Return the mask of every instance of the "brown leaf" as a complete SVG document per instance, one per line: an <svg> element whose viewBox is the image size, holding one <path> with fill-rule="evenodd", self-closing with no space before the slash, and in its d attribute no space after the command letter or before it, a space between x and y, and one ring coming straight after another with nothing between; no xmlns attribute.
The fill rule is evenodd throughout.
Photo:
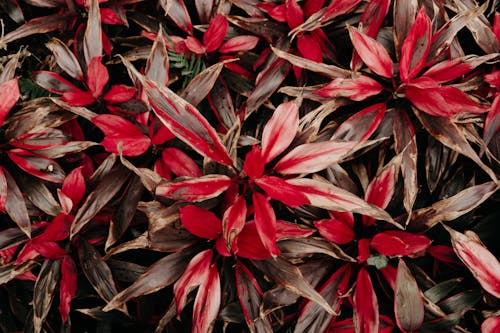
<svg viewBox="0 0 500 333"><path fill-rule="evenodd" d="M33 296L33 317L34 333L40 333L42 330L42 326L49 312L54 296L55 290L59 280L61 261L59 260L54 261L54 260L47 259L43 264L34 287Z"/></svg>
<svg viewBox="0 0 500 333"><path fill-rule="evenodd" d="M223 79L219 77L212 88L208 96L208 100L214 112L221 123L228 129L232 128L236 122L236 117L235 110L232 98L229 90L227 85Z"/></svg>
<svg viewBox="0 0 500 333"><path fill-rule="evenodd" d="M15 76L15 72L18 67L20 55L18 53L12 57L4 66L1 73L0 74L0 84L4 83L14 78Z"/></svg>
<svg viewBox="0 0 500 333"><path fill-rule="evenodd" d="M253 261L254 266L255 266L272 280L299 295L317 303L330 314L335 314L334 310L331 307L326 301L304 278L304 277L298 268L282 257L278 256L277 257L263 260Z"/></svg>
<svg viewBox="0 0 500 333"><path fill-rule="evenodd" d="M87 25L84 36L83 41L83 48L85 59L86 64L89 64L92 58L98 57L102 55L103 51L102 33L101 26L101 19L98 0L90 0Z"/></svg>
<svg viewBox="0 0 500 333"><path fill-rule="evenodd" d="M70 17L58 14L55 14L47 16L41 17L37 17L29 21L21 26L15 30L8 33L4 36L0 38L0 48L13 41L35 34L42 34L56 30L62 28L69 18Z"/></svg>
<svg viewBox="0 0 500 333"><path fill-rule="evenodd" d="M168 85L169 79L169 60L164 38L163 36L162 29L159 29L157 37L153 44L149 55L147 59L145 75L150 80L156 82L161 85Z"/></svg>
<svg viewBox="0 0 500 333"><path fill-rule="evenodd" d="M405 332L412 332L417 330L421 326L424 319L424 305L422 295L415 279L403 260L399 258L396 281L396 287L394 299L394 310L398 327Z"/></svg>
<svg viewBox="0 0 500 333"><path fill-rule="evenodd" d="M418 9L419 4L417 0L395 0L394 3L393 15L394 25L394 41L396 48L396 50L400 50L401 46L408 35L410 30L413 25ZM396 52L396 55L400 56L400 52Z"/></svg>
<svg viewBox="0 0 500 333"><path fill-rule="evenodd" d="M431 206L414 211L411 219L408 224L407 229L413 232L417 232L428 230L440 222L453 220L469 212L478 206L496 192L498 188L498 184L492 181L483 184L470 187L449 198L436 202Z"/></svg>
<svg viewBox="0 0 500 333"><path fill-rule="evenodd" d="M111 270L107 264L102 258L98 251L90 244L82 238L79 238L78 253L81 267L87 279L102 299L107 302L113 299L118 293ZM126 307L120 307L120 311L127 313Z"/></svg>
<svg viewBox="0 0 500 333"><path fill-rule="evenodd" d="M206 68L205 70L194 77L180 95L183 98L194 106L196 106L209 94L217 80L224 66L228 61L223 61Z"/></svg>
<svg viewBox="0 0 500 333"><path fill-rule="evenodd" d="M77 80L83 80L83 75L82 70L78 61L72 51L68 48L66 44L57 38L54 38L47 43L46 44L47 48L51 50L59 67L72 77Z"/></svg>
<svg viewBox="0 0 500 333"><path fill-rule="evenodd" d="M87 197L76 214L74 222L71 228L70 238L73 238L86 224L90 222L93 217L98 214L101 209L105 207L108 202L118 193L128 177L129 171L123 168L117 168L106 175L106 177L101 180L96 187Z"/></svg>
<svg viewBox="0 0 500 333"><path fill-rule="evenodd" d="M136 297L152 293L172 284L180 277L192 256L192 250L185 250L166 256L155 263L130 286L119 293L103 308L103 311L109 311L120 306L129 300Z"/></svg>
<svg viewBox="0 0 500 333"><path fill-rule="evenodd" d="M61 211L61 207L43 181L34 178L18 177L17 181L20 187L25 194L28 199L37 207L44 212L51 216L57 216Z"/></svg>
<svg viewBox="0 0 500 333"><path fill-rule="evenodd" d="M24 197L15 181L7 170L3 170L5 177L7 185L7 195L5 201L5 211L10 217L29 238L31 234L31 225Z"/></svg>
<svg viewBox="0 0 500 333"><path fill-rule="evenodd" d="M14 263L10 263L0 266L0 285L3 285L10 281L14 279L21 274L29 271L37 265L35 261L28 261L18 265Z"/></svg>
<svg viewBox="0 0 500 333"><path fill-rule="evenodd" d="M295 238L282 240L278 242L278 246L282 252L292 256L298 256L300 257L312 254L320 253L325 254L331 257L345 261L352 262L356 262L356 260L348 255L337 245L333 243L327 241L321 238L310 237L306 238Z"/></svg>

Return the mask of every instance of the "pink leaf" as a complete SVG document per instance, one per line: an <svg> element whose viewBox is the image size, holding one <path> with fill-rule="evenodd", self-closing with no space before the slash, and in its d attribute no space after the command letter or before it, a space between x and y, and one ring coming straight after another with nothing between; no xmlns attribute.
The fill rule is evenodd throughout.
<svg viewBox="0 0 500 333"><path fill-rule="evenodd" d="M362 268L358 274L356 284L353 302L354 308L354 325L359 328L355 331L358 333L378 333L379 325L378 301L369 275L365 268Z"/></svg>
<svg viewBox="0 0 500 333"><path fill-rule="evenodd" d="M145 135L142 132L139 128L124 118L118 116L106 114L102 114L92 118L92 122L104 132L105 136L104 140L101 143L108 152L118 154L118 146L121 141L122 143L122 153L126 156L138 156L145 152L150 147L150 139Z"/></svg>
<svg viewBox="0 0 500 333"><path fill-rule="evenodd" d="M342 221L335 219L331 219L329 220L325 220L315 221L314 224L317 229L321 235L327 240L337 244L345 244L351 242L354 238L354 232L353 228Z"/></svg>
<svg viewBox="0 0 500 333"><path fill-rule="evenodd" d="M313 61L321 63L323 59L323 55L320 43L310 34L305 34L297 36L297 48L304 58Z"/></svg>
<svg viewBox="0 0 500 333"><path fill-rule="evenodd" d="M265 126L262 135L262 155L265 163L267 163L284 151L289 145L290 145L298 131L299 122L298 107L294 102L287 102L279 105L274 112L272 117Z"/></svg>
<svg viewBox="0 0 500 333"><path fill-rule="evenodd" d="M217 318L221 301L221 290L219 273L216 265L212 264L209 269L208 275L205 280L201 283L196 296L193 311L193 324L192 333L201 333L210 332L213 327L213 323Z"/></svg>
<svg viewBox="0 0 500 333"><path fill-rule="evenodd" d="M86 191L86 186L85 181L82 170L83 170L83 166L81 166L72 170L65 178L62 187L62 192L71 199L73 203L73 207L78 207L78 206Z"/></svg>
<svg viewBox="0 0 500 333"><path fill-rule="evenodd" d="M20 97L20 93L18 85L18 79L16 78L0 84L0 128L3 124L5 118L9 112L16 103Z"/></svg>
<svg viewBox="0 0 500 333"><path fill-rule="evenodd" d="M174 182L170 182L158 185L156 189L156 195L178 200L193 202L201 201L216 197L228 189L232 182L228 176L222 175L214 175L216 174L196 178Z"/></svg>
<svg viewBox="0 0 500 333"><path fill-rule="evenodd" d="M88 65L87 74L87 83L90 91L91 91L94 98L97 98L101 96L103 90L109 79L109 75L106 67L102 63L102 56L98 56L91 59Z"/></svg>
<svg viewBox="0 0 500 333"><path fill-rule="evenodd" d="M10 149L7 153L10 159L20 168L26 172L34 176L47 181L55 183L63 183L65 176L63 169L53 160L26 150L20 149Z"/></svg>
<svg viewBox="0 0 500 333"><path fill-rule="evenodd" d="M229 24L225 16L221 14L217 14L211 21L207 29L204 34L203 39L203 44L206 48L206 52L212 52L218 49L221 45L224 39L227 34L229 28Z"/></svg>
<svg viewBox="0 0 500 333"><path fill-rule="evenodd" d="M283 179L278 177L270 176L264 176L260 178L255 180L255 183L267 193L271 198L282 202L286 205L290 207L295 207L311 203L310 202L309 199L296 187L288 183Z"/></svg>
<svg viewBox="0 0 500 333"><path fill-rule="evenodd" d="M336 163L344 156L355 146L356 142L350 141L345 142L341 141L324 141L322 142L308 143L298 146L291 151L278 161L274 169L274 170L283 174L289 174L312 173L322 170L335 163Z"/></svg>
<svg viewBox="0 0 500 333"><path fill-rule="evenodd" d="M206 282L207 279L210 273L210 265L212 258L212 250L208 249L201 252L192 258L181 277L177 281L174 285L173 289L177 312L178 315L182 311L186 303L188 294L195 288Z"/></svg>
<svg viewBox="0 0 500 333"><path fill-rule="evenodd" d="M60 298L59 311L61 315L62 321L64 324L67 320L70 312L71 302L74 297L76 293L77 287L77 269L74 261L69 256L65 256L62 261L61 268L60 293Z"/></svg>
<svg viewBox="0 0 500 333"><path fill-rule="evenodd" d="M430 239L423 235L419 235L397 230L391 230L378 233L373 238L370 245L378 252L387 256L409 256L417 254L426 250L429 246L431 242Z"/></svg>
<svg viewBox="0 0 500 333"><path fill-rule="evenodd" d="M183 226L192 234L198 237L208 239L210 240L215 239L222 233L222 221L211 212L193 205L187 205L179 209L180 217Z"/></svg>
<svg viewBox="0 0 500 333"><path fill-rule="evenodd" d="M199 40L191 36L188 36L184 41L186 47L192 52L199 55L203 54L207 51L206 50L205 46L202 45Z"/></svg>
<svg viewBox="0 0 500 333"><path fill-rule="evenodd" d="M108 92L103 96L103 98L106 102L111 103L123 103L128 101L132 99L136 93L137 89L134 87L127 86L123 84L118 84L120 85L112 85Z"/></svg>
<svg viewBox="0 0 500 333"><path fill-rule="evenodd" d="M172 172L178 176L201 177L202 173L199 167L192 158L182 151L176 148L170 147L164 149L162 153L162 161Z"/></svg>
<svg viewBox="0 0 500 333"><path fill-rule="evenodd" d="M493 27L493 31L498 41L500 41L500 14L499 12L495 12L494 23Z"/></svg>
<svg viewBox="0 0 500 333"><path fill-rule="evenodd" d="M263 194L256 192L252 194L253 207L254 206L255 223L259 237L263 244L265 249L267 249L270 254L274 256L278 255L281 251L277 248L276 241L276 219L274 211L267 199Z"/></svg>
<svg viewBox="0 0 500 333"><path fill-rule="evenodd" d="M331 98L344 97L356 101L361 101L378 94L383 90L383 87L376 81L367 76L362 75L354 79L348 78L338 78L316 91L313 93L326 98Z"/></svg>
<svg viewBox="0 0 500 333"><path fill-rule="evenodd" d="M481 333L498 333L500 330L500 316L493 316L484 320L482 324L481 325ZM497 13L495 17L496 19L499 14ZM496 36L500 37L500 33Z"/></svg>
<svg viewBox="0 0 500 333"><path fill-rule="evenodd" d="M355 49L363 61L372 71L385 78L393 78L393 63L387 50L379 43L374 39L360 32L356 28L349 27L349 31L352 42Z"/></svg>
<svg viewBox="0 0 500 333"><path fill-rule="evenodd" d="M418 13L411 29L407 37L404 41L401 48L401 55L399 67L401 80L406 83L415 77L423 68L431 46L432 28L432 23L426 13L423 5Z"/></svg>
<svg viewBox="0 0 500 333"><path fill-rule="evenodd" d="M489 293L498 298L500 298L500 264L496 257L485 247L475 239L454 230L445 226L449 233L450 233L453 249L460 259L472 273L481 286Z"/></svg>
<svg viewBox="0 0 500 333"><path fill-rule="evenodd" d="M304 19L304 15L302 9L295 0L285 0L285 10L286 20L290 29L293 29L302 24Z"/></svg>
<svg viewBox="0 0 500 333"><path fill-rule="evenodd" d="M246 154L245 159L244 166L243 168L245 172L250 178L250 179L254 179L262 176L265 167L264 162L261 151L258 146L254 145L251 151Z"/></svg>
<svg viewBox="0 0 500 333"><path fill-rule="evenodd" d="M241 36L236 36L229 39L220 47L219 52L223 54L239 52L252 50L258 44L259 38L255 36L247 35L239 35Z"/></svg>
<svg viewBox="0 0 500 333"><path fill-rule="evenodd" d="M382 172L373 179L368 186L366 190L365 199L367 202L375 205L381 208L385 209L389 203L393 195L395 190L396 176L396 167L392 164L391 164L383 168ZM367 226L372 225L375 221L374 219L367 216L363 216L363 224Z"/></svg>
<svg viewBox="0 0 500 333"><path fill-rule="evenodd" d="M237 253L237 249L235 246L238 235L244 227L246 220L247 211L247 207L244 196L238 196L235 201L224 213L222 222L222 226L224 238L226 242L226 246L231 250Z"/></svg>

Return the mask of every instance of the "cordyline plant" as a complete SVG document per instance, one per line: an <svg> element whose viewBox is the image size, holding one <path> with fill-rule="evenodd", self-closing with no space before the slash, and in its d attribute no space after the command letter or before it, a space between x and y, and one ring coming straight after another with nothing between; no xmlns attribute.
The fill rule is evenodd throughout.
<svg viewBox="0 0 500 333"><path fill-rule="evenodd" d="M500 264L498 260L498 176L500 155L500 16L496 1L445 0L275 1L254 0L138 1L67 1L9 0L0 2L2 25L0 64L0 329L6 332L100 331L183 332L458 332L494 333L500 331Z"/></svg>

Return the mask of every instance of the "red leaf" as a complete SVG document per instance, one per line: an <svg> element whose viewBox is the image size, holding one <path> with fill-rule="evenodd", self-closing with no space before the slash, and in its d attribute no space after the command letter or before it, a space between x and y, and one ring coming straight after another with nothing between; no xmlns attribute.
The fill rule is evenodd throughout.
<svg viewBox="0 0 500 333"><path fill-rule="evenodd" d="M26 150L20 149L10 149L7 153L10 159L20 168L26 172L34 176L47 181L55 183L63 183L65 176L64 172L60 166L53 160Z"/></svg>
<svg viewBox="0 0 500 333"><path fill-rule="evenodd" d="M365 268L362 268L358 274L356 284L353 302L354 308L354 322L357 328L356 333L378 333L379 325L378 301L369 275Z"/></svg>
<svg viewBox="0 0 500 333"><path fill-rule="evenodd" d="M453 248L456 254L472 273L476 279L487 292L500 299L500 264L496 257L484 246L473 238L470 237L445 226L450 234Z"/></svg>
<svg viewBox="0 0 500 333"><path fill-rule="evenodd" d="M33 248L41 255L46 258L55 260L60 259L69 254L63 249L55 242L51 241L43 241L39 238L34 238L32 242Z"/></svg>
<svg viewBox="0 0 500 333"><path fill-rule="evenodd" d="M103 90L109 79L109 75L106 67L102 63L102 56L98 56L91 59L87 69L87 82L89 89L92 93L95 99L101 96Z"/></svg>
<svg viewBox="0 0 500 333"><path fill-rule="evenodd" d="M265 167L264 162L261 151L258 146L254 145L251 151L246 154L245 159L244 166L243 168L245 172L250 178L250 179L254 179L262 176Z"/></svg>
<svg viewBox="0 0 500 333"><path fill-rule="evenodd" d="M321 22L329 21L341 15L351 12L362 0L335 0L330 2L322 16L320 18Z"/></svg>
<svg viewBox="0 0 500 333"><path fill-rule="evenodd" d="M205 53L206 51L205 45L204 47L199 40L191 36L188 36L184 41L186 47L192 52L196 54L201 55Z"/></svg>
<svg viewBox="0 0 500 333"><path fill-rule="evenodd" d="M206 52L212 52L218 49L221 45L224 39L227 34L229 28L229 24L226 18L223 14L217 14L211 21L207 29L204 34L203 39L203 44L206 49Z"/></svg>
<svg viewBox="0 0 500 333"><path fill-rule="evenodd" d="M379 75L386 78L393 78L393 63L387 50L379 43L374 39L360 32L356 28L349 27L350 36L354 47L358 54L366 65L373 71Z"/></svg>
<svg viewBox="0 0 500 333"><path fill-rule="evenodd" d="M385 209L391 200L395 190L396 176L396 168L392 163L383 169L379 175L378 175L371 181L366 190L365 199L367 202L375 205L378 207ZM369 226L375 223L375 219L367 216L363 216L363 223L365 226Z"/></svg>
<svg viewBox="0 0 500 333"><path fill-rule="evenodd" d="M487 115L485 120L483 132L483 140L487 146L496 133L497 134L500 129L500 94L495 97L495 98Z"/></svg>
<svg viewBox="0 0 500 333"><path fill-rule="evenodd" d="M74 261L69 256L65 256L62 261L61 269L60 292L60 298L59 311L61 315L62 321L64 324L67 320L70 312L71 302L74 297L76 293L77 287L77 269Z"/></svg>
<svg viewBox="0 0 500 333"><path fill-rule="evenodd" d="M221 290L219 273L216 265L212 264L209 269L208 275L205 280L201 283L196 296L193 311L193 322L192 333L203 333L210 332L213 327L213 323L217 318L221 302Z"/></svg>
<svg viewBox="0 0 500 333"><path fill-rule="evenodd" d="M104 140L101 143L108 152L118 154L118 146L121 141L122 143L122 153L126 156L138 156L145 152L150 147L150 139L145 135L142 132L139 128L124 118L118 116L106 114L102 114L92 118L92 122L104 132L105 136Z"/></svg>
<svg viewBox="0 0 500 333"><path fill-rule="evenodd" d="M169 3L168 7L168 11L166 10L168 17L180 28L187 33L191 35L193 31L189 13L183 1L177 0L172 1L167 3Z"/></svg>
<svg viewBox="0 0 500 333"><path fill-rule="evenodd" d="M324 141L322 142L308 143L300 145L295 148L278 161L274 169L274 170L283 174L289 174L312 173L322 170L335 163L336 163L344 156L355 146L356 142L349 141L345 142L341 141Z"/></svg>
<svg viewBox="0 0 500 333"><path fill-rule="evenodd" d="M237 253L236 240L238 235L245 226L247 212L247 208L244 196L238 196L235 201L224 213L222 221L222 225L223 233L227 248Z"/></svg>
<svg viewBox="0 0 500 333"><path fill-rule="evenodd" d="M338 78L316 91L313 93L326 98L330 98L345 97L355 101L361 101L378 94L383 90L383 87L376 81L366 76L362 75L354 79L348 78Z"/></svg>
<svg viewBox="0 0 500 333"><path fill-rule="evenodd" d="M324 6L325 2L325 0L306 0L304 6L304 13L305 17L308 17L319 11Z"/></svg>
<svg viewBox="0 0 500 333"><path fill-rule="evenodd" d="M255 36L247 35L239 35L241 36L236 36L229 39L221 46L218 52L224 54L237 52L248 51L253 49L258 44L259 38Z"/></svg>
<svg viewBox="0 0 500 333"><path fill-rule="evenodd" d="M401 80L406 83L415 77L423 68L431 46L432 28L432 24L425 11L425 7L423 5L416 17L413 25L407 37L404 41L401 48L401 55L399 69Z"/></svg>
<svg viewBox="0 0 500 333"><path fill-rule="evenodd" d="M484 320L482 324L481 325L481 333L498 333L500 330L500 316L493 316ZM497 37L500 41L500 32L498 32ZM495 18L495 22L497 19L498 13L496 13Z"/></svg>
<svg viewBox="0 0 500 333"><path fill-rule="evenodd" d="M174 293L177 312L178 315L183 309L186 303L188 294L195 288L205 283L210 273L210 265L212 258L212 250L208 249L201 252L192 258L181 277L177 281L174 285L173 289Z"/></svg>
<svg viewBox="0 0 500 333"><path fill-rule="evenodd" d="M20 97L20 93L18 85L18 79L16 78L3 83L0 86L0 128L3 124L5 118L9 112L16 103Z"/></svg>
<svg viewBox="0 0 500 333"><path fill-rule="evenodd" d="M274 256L278 255L281 251L277 248L276 241L276 219L274 211L267 199L263 194L256 192L252 193L252 198L254 210L254 216L256 228L260 239L265 248L270 254Z"/></svg>
<svg viewBox="0 0 500 333"><path fill-rule="evenodd" d="M255 222L246 222L244 227L238 235L237 242L237 250L235 254L240 257L249 259L258 260L262 260L268 258L272 255L265 247L259 235Z"/></svg>
<svg viewBox="0 0 500 333"><path fill-rule="evenodd" d="M320 43L311 35L307 34L297 36L297 48L303 57L309 60L321 63L323 59L323 55Z"/></svg>
<svg viewBox="0 0 500 333"><path fill-rule="evenodd" d="M370 249L369 245L370 241L369 239L363 238L364 239L359 239L357 243L358 251L358 255L357 257L358 263L364 263L370 256Z"/></svg>
<svg viewBox="0 0 500 333"><path fill-rule="evenodd" d="M127 86L123 84L118 84L120 85L112 85L110 89L108 91L103 97L104 100L109 103L123 103L128 101L132 99L136 93L137 89L134 87Z"/></svg>
<svg viewBox="0 0 500 333"><path fill-rule="evenodd" d="M293 29L302 24L304 19L304 15L301 7L297 4L296 0L285 0L285 10L286 20L290 29Z"/></svg>
<svg viewBox="0 0 500 333"><path fill-rule="evenodd" d="M124 23L116 11L111 8L100 8L100 10L101 22L105 24L112 25L123 25Z"/></svg>
<svg viewBox="0 0 500 333"><path fill-rule="evenodd" d="M265 163L267 163L284 151L289 145L290 145L298 131L299 121L298 106L292 102L287 102L279 105L274 112L271 118L265 126L262 135L262 155Z"/></svg>
<svg viewBox="0 0 500 333"><path fill-rule="evenodd" d="M355 141L365 141L374 133L384 118L386 111L386 103L377 103L358 112L341 123L337 129L331 139Z"/></svg>
<svg viewBox="0 0 500 333"><path fill-rule="evenodd" d="M170 182L158 185L156 189L156 195L167 197L172 199L193 202L206 200L217 196L227 190L230 186L232 182L230 178L224 175L215 175L209 175L197 178L174 182Z"/></svg>
<svg viewBox="0 0 500 333"><path fill-rule="evenodd" d="M427 252L427 253L435 259L446 263L457 264L458 262L458 257L456 256L454 251L452 247L444 245L433 245L428 247Z"/></svg>
<svg viewBox="0 0 500 333"><path fill-rule="evenodd" d="M66 92L63 93L61 99L69 104L69 105L78 107L79 106L85 106L93 103L95 100L93 96L90 92L86 91L83 91L77 88L74 89L74 90Z"/></svg>
<svg viewBox="0 0 500 333"><path fill-rule="evenodd" d="M193 205L189 205L180 208L179 211L182 224L190 233L198 237L208 239L210 240L218 238L222 232L222 221L211 212Z"/></svg>
<svg viewBox="0 0 500 333"><path fill-rule="evenodd" d="M66 239L69 235L70 228L74 218L73 216L62 213L56 216L47 226L43 233L37 238L39 240L55 242L56 241L60 241Z"/></svg>
<svg viewBox="0 0 500 333"><path fill-rule="evenodd" d="M314 224L317 229L321 235L327 240L337 244L345 244L351 242L354 238L354 233L353 228L342 221L337 219L331 219L329 220L325 220L315 221Z"/></svg>
<svg viewBox="0 0 500 333"><path fill-rule="evenodd" d="M315 232L314 229L311 229L302 227L297 224L284 221L280 220L276 220L276 237L278 241L289 238L296 238L307 237L311 235Z"/></svg>
<svg viewBox="0 0 500 333"><path fill-rule="evenodd" d="M495 12L494 23L493 27L493 31L498 41L500 41L500 14L499 12Z"/></svg>
<svg viewBox="0 0 500 333"><path fill-rule="evenodd" d="M73 203L73 207L77 208L79 204L84 195L86 190L86 186L84 177L82 171L84 166L82 166L72 170L65 178L62 187L62 191L66 196L70 198Z"/></svg>
<svg viewBox="0 0 500 333"><path fill-rule="evenodd" d="M286 205L290 207L295 207L308 204L310 203L309 199L296 187L288 183L283 179L278 177L270 176L264 176L260 178L255 180L255 183L267 193L271 198L282 202Z"/></svg>
<svg viewBox="0 0 500 333"><path fill-rule="evenodd" d="M0 164L0 212L5 212L5 204L7 197L7 190L8 192L7 181L2 167Z"/></svg>
<svg viewBox="0 0 500 333"><path fill-rule="evenodd" d="M396 286L394 298L394 311L398 327L404 332L413 332L419 329L424 319L424 302L419 288L415 279L403 260L399 258L396 281Z"/></svg>
<svg viewBox="0 0 500 333"><path fill-rule="evenodd" d="M201 177L202 173L199 167L192 158L182 151L176 148L169 147L164 149L162 153L162 160L163 164L167 166L172 172L178 176Z"/></svg>
<svg viewBox="0 0 500 333"><path fill-rule="evenodd" d="M378 233L373 237L370 246L380 253L387 256L411 256L424 251L428 248L431 242L430 239L423 235L418 235L402 231L392 230Z"/></svg>

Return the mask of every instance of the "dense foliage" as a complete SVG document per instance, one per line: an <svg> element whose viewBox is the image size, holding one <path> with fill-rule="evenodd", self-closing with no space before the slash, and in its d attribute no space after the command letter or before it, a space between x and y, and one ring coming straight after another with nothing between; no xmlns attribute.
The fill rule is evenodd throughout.
<svg viewBox="0 0 500 333"><path fill-rule="evenodd" d="M1 23L0 52L0 330L7 332L112 332L369 332L500 332L499 196L500 122L500 18L496 1L446 0L5 0L0 1Z"/></svg>

